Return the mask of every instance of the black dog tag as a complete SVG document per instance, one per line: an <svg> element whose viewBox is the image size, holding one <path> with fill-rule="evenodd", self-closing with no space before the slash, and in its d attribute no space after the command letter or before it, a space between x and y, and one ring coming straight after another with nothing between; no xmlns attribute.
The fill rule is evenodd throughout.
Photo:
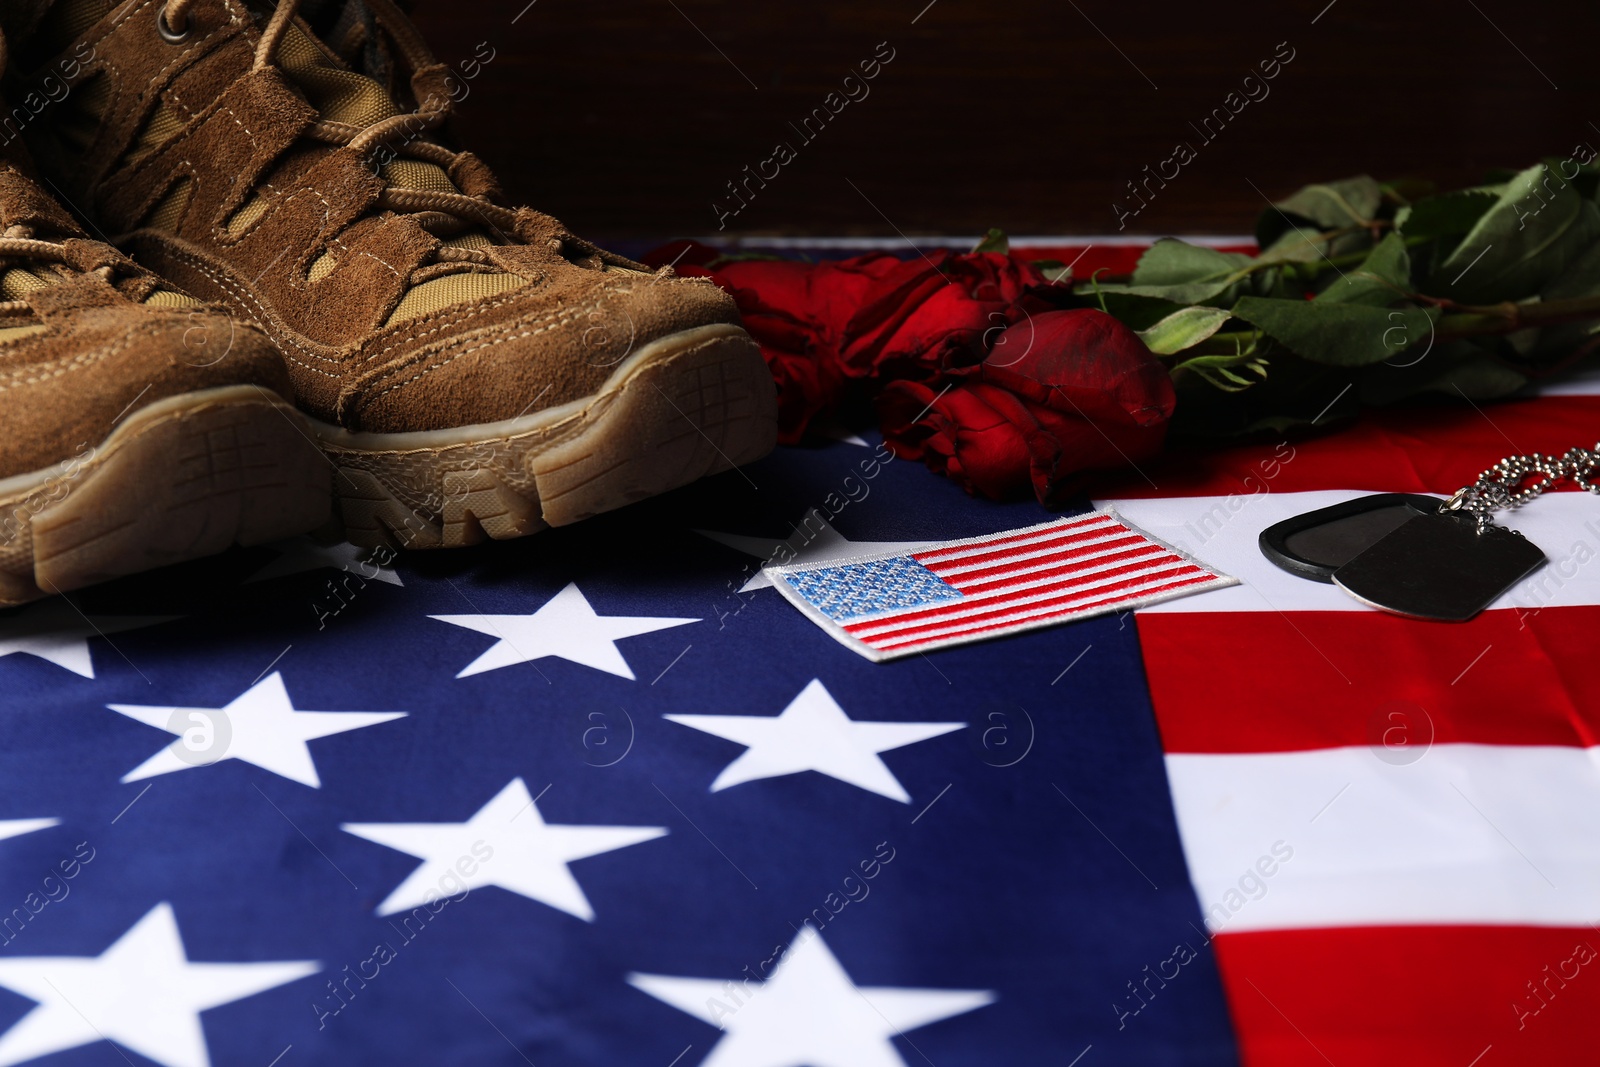
<svg viewBox="0 0 1600 1067"><path fill-rule="evenodd" d="M1464 621L1471 619L1507 590L1547 561L1542 551L1516 531L1493 525L1480 530L1471 514L1438 512L1411 518L1333 572L1333 582L1364 603L1397 614L1429 620Z"/></svg>
<svg viewBox="0 0 1600 1067"><path fill-rule="evenodd" d="M1332 582L1335 571L1382 538L1416 516L1436 511L1441 502L1438 498L1414 494L1391 493L1362 497L1286 519L1264 530L1259 536L1259 546L1264 555L1279 567L1297 576L1323 582Z"/></svg>

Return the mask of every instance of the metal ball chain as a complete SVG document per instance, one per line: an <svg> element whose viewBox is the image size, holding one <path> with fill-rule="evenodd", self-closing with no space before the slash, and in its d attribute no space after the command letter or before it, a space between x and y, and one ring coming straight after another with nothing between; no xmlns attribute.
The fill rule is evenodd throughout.
<svg viewBox="0 0 1600 1067"><path fill-rule="evenodd" d="M1538 453L1504 458L1481 474L1473 485L1462 488L1440 506L1441 511L1468 511L1475 517L1479 533L1492 524L1492 514L1497 511L1514 509L1537 497L1563 479L1569 479L1580 488L1591 493L1600 494L1600 486L1595 479L1600 466L1600 442L1592 449L1574 447L1559 459Z"/></svg>

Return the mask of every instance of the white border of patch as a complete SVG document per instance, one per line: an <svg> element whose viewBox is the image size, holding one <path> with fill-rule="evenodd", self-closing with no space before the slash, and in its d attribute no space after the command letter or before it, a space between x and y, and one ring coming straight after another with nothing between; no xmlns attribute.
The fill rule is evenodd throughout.
<svg viewBox="0 0 1600 1067"><path fill-rule="evenodd" d="M1106 614L1123 612L1240 583L1239 579L1222 573L1189 553L1137 527L1121 516L1112 505L1107 505L1093 511L1053 519L1043 523L967 538L923 544L899 550L891 550L810 563L763 566L762 571L780 594L809 619L844 646L874 662L882 662L957 645L987 641L1031 630L1072 623ZM815 607L786 580L787 575L909 556L918 552L983 544L1097 516L1104 515L1193 565L1213 575L1210 581L1086 610L1070 619L1048 618L1021 621L993 632L948 637L918 648L899 650L879 650L861 641Z"/></svg>

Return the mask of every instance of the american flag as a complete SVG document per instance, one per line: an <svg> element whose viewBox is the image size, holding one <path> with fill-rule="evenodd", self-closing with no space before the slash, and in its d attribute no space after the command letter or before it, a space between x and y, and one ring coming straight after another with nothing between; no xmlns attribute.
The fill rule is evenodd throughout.
<svg viewBox="0 0 1600 1067"><path fill-rule="evenodd" d="M784 596L843 643L876 662L1140 606L1233 584L1236 580L1206 568L1187 555L1127 525L1108 509L1087 516L1058 520L998 534L931 545L910 553L869 555L849 562L768 567L767 572Z"/></svg>
<svg viewBox="0 0 1600 1067"><path fill-rule="evenodd" d="M836 564L1038 525L1036 505L981 503L867 440L793 450L655 501L518 542L384 560L309 541L246 549L0 615L0 1067L328 1067L428 1063L560 1067L1108 1067L1460 1067L1592 1063L1600 996L1600 674L1600 503L1582 492L1554 491L1508 517L1551 561L1471 623L1435 624L1385 615L1269 565L1254 542L1280 518L1373 491L1450 493L1502 454L1591 444L1600 425L1600 377L1506 403L1383 410L1334 435L1170 456L1098 503L1239 585L877 664L832 639L772 589L761 568L785 544L799 565ZM1087 501L1064 524L1104 522Z"/></svg>

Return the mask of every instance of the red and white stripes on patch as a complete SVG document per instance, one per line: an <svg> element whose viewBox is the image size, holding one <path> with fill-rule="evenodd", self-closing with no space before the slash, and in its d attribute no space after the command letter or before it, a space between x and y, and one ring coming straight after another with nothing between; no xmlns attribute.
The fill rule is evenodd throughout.
<svg viewBox="0 0 1600 1067"><path fill-rule="evenodd" d="M975 539L912 553L910 557L962 594L962 599L844 625L844 632L877 651L899 654L1119 609L1204 585L1225 583L1227 579L1130 527L1113 513L1099 512L1089 516L1063 520L995 537Z"/></svg>

